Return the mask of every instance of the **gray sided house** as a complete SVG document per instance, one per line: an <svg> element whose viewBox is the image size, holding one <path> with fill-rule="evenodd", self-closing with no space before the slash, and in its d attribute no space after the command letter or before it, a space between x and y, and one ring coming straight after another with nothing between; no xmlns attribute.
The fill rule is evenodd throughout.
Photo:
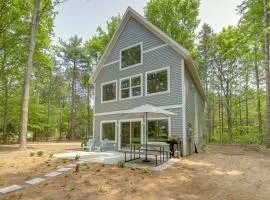
<svg viewBox="0 0 270 200"><path fill-rule="evenodd" d="M122 114L125 111L141 105L148 104L176 113L177 115L167 118L152 118L148 119L148 139L149 143L164 142L171 138L181 138L183 142L183 154L187 155L194 152L194 146L189 144L196 143L198 147L201 147L205 139L204 126L204 116L205 96L200 81L189 52L131 8L128 8L118 28L100 61L92 78L95 86L94 128L93 133L96 140L108 139L111 150L119 150L124 146L131 143L144 143L145 139L143 136L143 119Z"/></svg>

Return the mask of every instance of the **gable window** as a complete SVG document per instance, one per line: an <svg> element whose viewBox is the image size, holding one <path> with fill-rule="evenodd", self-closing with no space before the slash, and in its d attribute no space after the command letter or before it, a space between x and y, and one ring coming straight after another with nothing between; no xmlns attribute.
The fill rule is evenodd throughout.
<svg viewBox="0 0 270 200"><path fill-rule="evenodd" d="M105 121L101 122L101 134L100 138L101 140L108 139L110 141L115 142L116 140L116 121Z"/></svg>
<svg viewBox="0 0 270 200"><path fill-rule="evenodd" d="M110 81L112 82L103 83L101 88L102 92L101 90L102 98L102 102L106 102L115 101L116 99L116 94L117 82L115 81Z"/></svg>
<svg viewBox="0 0 270 200"><path fill-rule="evenodd" d="M136 97L140 97L142 94L142 75L140 74L141 75L137 75L122 79L121 81L120 79L120 99L126 99Z"/></svg>
<svg viewBox="0 0 270 200"><path fill-rule="evenodd" d="M142 43L139 43L126 48L120 51L120 69L125 69L136 66L140 64L142 64Z"/></svg>
<svg viewBox="0 0 270 200"><path fill-rule="evenodd" d="M146 95L157 94L164 93L169 91L169 85L170 81L169 74L169 68L163 68L154 71L148 72L146 74Z"/></svg>

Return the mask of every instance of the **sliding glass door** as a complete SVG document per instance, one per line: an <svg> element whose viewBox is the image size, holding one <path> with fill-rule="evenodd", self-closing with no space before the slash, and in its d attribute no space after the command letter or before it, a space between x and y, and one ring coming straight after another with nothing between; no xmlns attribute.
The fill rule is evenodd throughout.
<svg viewBox="0 0 270 200"><path fill-rule="evenodd" d="M124 120L126 121L120 121L120 149L124 148L130 144L140 144L141 142L141 132L142 134L141 125L141 121L128 121Z"/></svg>

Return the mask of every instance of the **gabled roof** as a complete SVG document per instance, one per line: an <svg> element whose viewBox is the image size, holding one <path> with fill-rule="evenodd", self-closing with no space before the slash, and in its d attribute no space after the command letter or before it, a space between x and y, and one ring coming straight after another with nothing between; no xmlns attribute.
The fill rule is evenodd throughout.
<svg viewBox="0 0 270 200"><path fill-rule="evenodd" d="M127 23L131 17L138 21L138 22L148 30L156 35L156 36L167 44L172 48L184 58L186 68L188 71L196 87L204 100L206 100L205 94L200 81L198 73L195 68L191 55L187 49L186 49L171 38L157 27L151 23L138 13L130 7L128 7L127 10L122 18L122 19L119 26L114 34L105 51L100 60L92 77L92 81L95 82L97 77L104 65L109 55L120 35L124 29Z"/></svg>

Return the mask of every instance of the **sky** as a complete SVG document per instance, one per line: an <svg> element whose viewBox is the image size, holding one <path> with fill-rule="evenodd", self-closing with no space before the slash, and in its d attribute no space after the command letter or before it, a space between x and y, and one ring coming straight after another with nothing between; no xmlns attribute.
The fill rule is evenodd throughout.
<svg viewBox="0 0 270 200"><path fill-rule="evenodd" d="M143 15L143 11L145 6L146 6L147 0L69 0L62 4L58 8L58 14L55 21L55 36L54 41L57 42L59 38L66 40L70 37L76 34L81 37L85 40L88 40L91 36L95 34L97 27L100 26L104 27L106 25L106 21L112 16L120 14L123 15L128 6L132 7L134 9L138 12ZM209 24L213 28L215 32L221 31L223 27L230 25L237 25L239 17L236 11L236 6L240 4L242 0L201 0L200 11L199 17L201 20L201 24L205 22Z"/></svg>

